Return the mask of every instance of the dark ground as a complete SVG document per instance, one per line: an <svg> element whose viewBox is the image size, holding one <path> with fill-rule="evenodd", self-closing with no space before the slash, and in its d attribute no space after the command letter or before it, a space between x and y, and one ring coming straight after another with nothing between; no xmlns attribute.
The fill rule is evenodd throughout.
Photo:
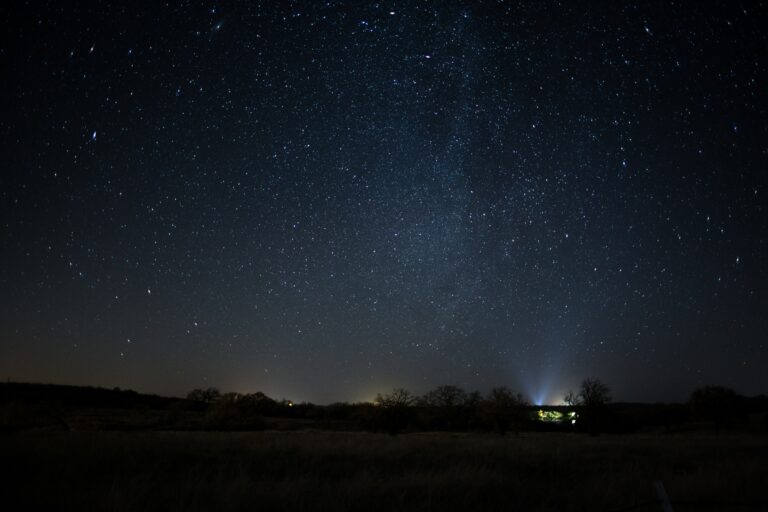
<svg viewBox="0 0 768 512"><path fill-rule="evenodd" d="M764 496L768 476L768 437L745 434L705 435L701 434L600 436L554 433L525 433L518 435L424 433L389 436L383 434L306 431L233 433L211 432L85 432L31 431L1 434L0 439L3 502L12 505L4 510L179 510L331 510L335 511L570 510L659 510L652 483L662 481L676 510L768 510Z"/></svg>

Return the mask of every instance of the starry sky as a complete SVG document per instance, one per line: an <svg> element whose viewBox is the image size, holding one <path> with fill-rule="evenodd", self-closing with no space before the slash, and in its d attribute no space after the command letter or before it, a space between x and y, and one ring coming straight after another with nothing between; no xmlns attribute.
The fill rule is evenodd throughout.
<svg viewBox="0 0 768 512"><path fill-rule="evenodd" d="M586 376L600 377L618 401L684 400L697 385L723 384L749 395L768 391L768 123L768 46L764 2L264 2L15 2L2 5L0 124L0 377L11 380L116 386L175 396L206 386L323 403L364 400L399 385L418 393L448 383L482 391L501 384L521 392L533 402L556 402Z"/></svg>

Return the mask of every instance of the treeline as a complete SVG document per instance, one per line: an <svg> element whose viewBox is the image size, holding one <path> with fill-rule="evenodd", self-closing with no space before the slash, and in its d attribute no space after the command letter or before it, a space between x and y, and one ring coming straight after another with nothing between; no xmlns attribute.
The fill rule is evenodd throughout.
<svg viewBox="0 0 768 512"><path fill-rule="evenodd" d="M503 435L509 432L517 433L526 430L552 430L587 431L594 434L610 428L611 418L606 406L611 401L608 387L597 379L584 379L578 392L568 392L564 398L570 410L577 413L578 422L543 423L535 413L539 408L531 405L521 394L504 387L494 387L486 396L477 391L467 391L455 385L441 385L423 395L417 395L404 388L396 388L387 393L379 393L371 403L336 403L326 406L316 406L310 403L295 404L289 400L274 400L259 392L254 394L222 393L216 388L196 389L188 394L186 399L206 405L205 427L213 429L232 430L267 428L266 418L287 418L321 423L324 428L354 429L395 434L406 431L450 431L454 432L491 431Z"/></svg>
<svg viewBox="0 0 768 512"><path fill-rule="evenodd" d="M301 429L354 430L391 433L427 431L511 433L548 430L592 433L626 433L642 431L678 432L707 430L717 432L732 429L768 432L768 396L744 397L725 387L709 386L696 389L684 404L635 404L613 403L607 386L598 379L585 379L578 390L566 394L563 398L564 405L539 407L529 404L522 395L504 387L498 387L485 394L451 385L440 386L420 396L400 387L378 395L373 402L319 405L272 398L260 392L248 394L221 392L215 388L192 390L185 399L142 394L129 390L22 383L0 383L0 430L21 430L33 428L92 430L297 430Z"/></svg>
<svg viewBox="0 0 768 512"><path fill-rule="evenodd" d="M192 390L187 398L207 405L206 424L210 428L233 429L258 429L265 425L264 417L279 417L306 420L323 423L325 427L387 432L393 434L405 431L439 430L450 431L493 430L501 434L511 431L518 432L523 428L528 420L530 405L522 396L504 387L494 388L486 397L477 392L467 392L456 386L444 384L422 396L417 396L403 388L397 388L388 393L377 395L373 403L336 403L321 407L310 403L296 404L288 400L274 400L261 393L248 394L230 393L221 393L214 388Z"/></svg>
<svg viewBox="0 0 768 512"><path fill-rule="evenodd" d="M225 430L256 430L276 427L268 418L282 418L293 421L276 426L285 428L302 428L308 426L330 429L382 432L448 431L455 432L490 431L503 435L509 432L553 430L591 433L626 433L649 429L669 432L708 429L716 431L745 426L755 430L768 431L768 396L746 398L725 387L709 386L695 390L688 401L682 404L613 404L608 386L598 379L590 378L583 381L577 392L569 391L563 398L564 406L542 408L564 414L562 422L542 421L540 407L531 405L522 395L504 387L495 388L485 395L475 391L469 392L453 385L441 385L423 395L416 395L403 388L395 388L391 392L378 394L373 402L355 403L336 403L325 406L273 399L259 392L254 394L222 393L214 388L192 390L186 398L205 407L205 428Z"/></svg>

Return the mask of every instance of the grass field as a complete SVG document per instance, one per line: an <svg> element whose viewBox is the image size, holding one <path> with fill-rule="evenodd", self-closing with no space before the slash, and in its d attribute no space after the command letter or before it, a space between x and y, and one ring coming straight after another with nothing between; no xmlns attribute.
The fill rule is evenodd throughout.
<svg viewBox="0 0 768 512"><path fill-rule="evenodd" d="M653 482L661 479L676 510L767 510L765 494L768 475L768 438L753 436L589 436L560 434L525 434L505 437L467 434L412 434L395 437L363 433L306 432L216 433L150 432L27 432L0 436L2 479L3 510L108 510L112 511L287 510L369 511L580 510L661 510L654 501Z"/></svg>

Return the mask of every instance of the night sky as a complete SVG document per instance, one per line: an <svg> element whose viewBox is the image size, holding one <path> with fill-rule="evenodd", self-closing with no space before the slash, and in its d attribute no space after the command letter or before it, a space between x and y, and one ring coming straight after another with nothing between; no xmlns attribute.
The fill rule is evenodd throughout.
<svg viewBox="0 0 768 512"><path fill-rule="evenodd" d="M4 3L0 47L0 223L0 378L10 380L95 385L179 395L199 386L318 402L366 400L397 385L421 393L443 383L481 390L505 384L535 402L556 402L586 376L600 377L619 401L684 400L696 386L720 383L747 395L768 391L768 40L763 2L606 2L599 6L569 2L241 2Z"/></svg>

